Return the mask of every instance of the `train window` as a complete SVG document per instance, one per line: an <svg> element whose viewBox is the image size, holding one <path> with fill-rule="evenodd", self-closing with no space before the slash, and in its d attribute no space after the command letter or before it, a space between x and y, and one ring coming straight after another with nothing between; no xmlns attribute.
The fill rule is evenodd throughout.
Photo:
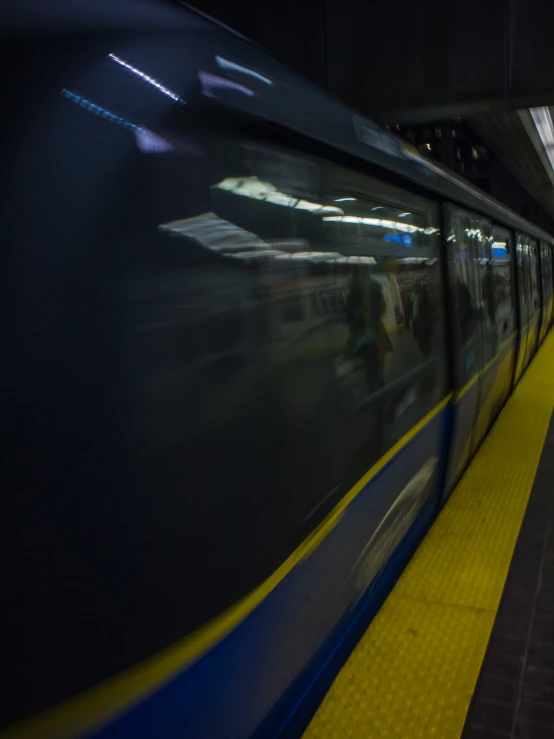
<svg viewBox="0 0 554 739"><path fill-rule="evenodd" d="M546 258L544 246L541 242L538 246L539 277L539 284L540 288L539 292L540 298L540 306L544 305L545 299L545 268Z"/></svg>
<svg viewBox="0 0 554 739"><path fill-rule="evenodd" d="M528 323L530 317L529 313L530 293L528 259L528 246L524 235L518 234L516 250L517 261L518 295L520 320L523 327Z"/></svg>
<svg viewBox="0 0 554 739"><path fill-rule="evenodd" d="M299 321L304 320L304 312L301 299L298 295L284 299L282 303L282 312L284 322Z"/></svg>
<svg viewBox="0 0 554 739"><path fill-rule="evenodd" d="M515 329L515 296L513 282L512 257L511 256L513 247L511 233L495 225L492 229L492 256L494 297L496 312L496 323L499 341L501 342L509 338Z"/></svg>
<svg viewBox="0 0 554 739"><path fill-rule="evenodd" d="M542 306L546 305L548 298L548 260L547 245L541 242L538 250L540 266L540 282L541 304Z"/></svg>
<svg viewBox="0 0 554 739"><path fill-rule="evenodd" d="M210 303L222 288L241 293L245 325L253 327L250 344L220 367L234 381L226 385L222 374L217 391L209 386L220 375L203 372L193 384L190 371L183 368L194 403L184 399L182 379L178 379L183 413L188 406L214 408L214 397L223 409L220 420L197 421L202 433L173 440L189 461L189 471L210 454L226 459L226 488L233 496L221 499L221 483L217 477L204 480L205 500L221 500L222 530L229 517L226 501L241 513L238 538L234 532L230 556L241 570L241 582L253 585L283 558L383 453L438 403L445 391L437 216L436 206L352 171L315 158L276 147L228 137L217 145L222 158L201 207L176 221L157 224L161 234L200 243L210 255L212 280L204 284L202 301ZM255 455L246 464L237 444L239 440L255 439ZM254 530L257 538L255 563L246 564ZM210 367L214 352L199 365ZM232 174L225 171L223 162L232 162ZM259 323L269 328L263 333L255 333ZM203 476L199 467L193 479Z"/></svg>
<svg viewBox="0 0 554 739"><path fill-rule="evenodd" d="M540 305L539 300L539 275L538 252L537 242L528 238L529 260L530 290L530 309L532 314L539 309Z"/></svg>
<svg viewBox="0 0 554 739"><path fill-rule="evenodd" d="M544 280L545 264L546 258L543 244L539 243L537 247L538 274L539 296L539 302L542 307L544 301L545 289Z"/></svg>
<svg viewBox="0 0 554 739"><path fill-rule="evenodd" d="M552 289L552 281L550 257L550 247L546 244L541 244L542 262L542 278L543 300L544 304L546 304L550 297Z"/></svg>
<svg viewBox="0 0 554 739"><path fill-rule="evenodd" d="M496 323L496 315L494 281L494 273L492 251L492 241L490 235L490 225L480 218L473 226L477 257L475 262L476 272L481 300L481 305L478 315L481 333L481 361L483 367L496 355L498 348L498 335Z"/></svg>
<svg viewBox="0 0 554 739"><path fill-rule="evenodd" d="M442 327L436 244L436 214L429 210L379 204L379 184L337 168L327 178L334 201L347 203L344 216L332 219L337 226L337 242L343 255L341 269L347 280L347 316L349 335L348 346L337 364L343 394L352 396L351 409L371 409L373 418L384 409L379 431L385 447L404 433L432 404L436 397L431 389L434 382L443 389L442 369L438 361ZM381 387L387 393L378 400L375 394ZM346 195L356 195L350 202ZM374 453L383 448L377 445Z"/></svg>
<svg viewBox="0 0 554 739"><path fill-rule="evenodd" d="M448 211L450 230L448 237L450 248L451 278L453 282L455 338L458 346L455 383L458 389L462 388L496 352L496 331L494 325L494 304L492 294L491 264L488 232L489 224L481 218L452 207Z"/></svg>
<svg viewBox="0 0 554 739"><path fill-rule="evenodd" d="M552 247L548 246L547 247L547 291L550 298L553 293L553 264Z"/></svg>

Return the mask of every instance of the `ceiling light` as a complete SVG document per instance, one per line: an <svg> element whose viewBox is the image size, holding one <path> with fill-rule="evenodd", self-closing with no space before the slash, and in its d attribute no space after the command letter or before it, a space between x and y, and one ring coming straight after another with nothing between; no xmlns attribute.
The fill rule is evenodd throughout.
<svg viewBox="0 0 554 739"><path fill-rule="evenodd" d="M549 108L545 105L544 107L530 108L530 112L543 145L545 149L552 167L554 168L554 128Z"/></svg>

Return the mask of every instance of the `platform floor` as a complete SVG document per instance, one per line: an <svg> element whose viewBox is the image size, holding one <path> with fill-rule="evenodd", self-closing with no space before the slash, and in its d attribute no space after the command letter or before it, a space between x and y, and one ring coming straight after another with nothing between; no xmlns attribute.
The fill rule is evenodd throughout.
<svg viewBox="0 0 554 739"><path fill-rule="evenodd" d="M483 737L546 739L554 734L554 525L552 500L554 496L554 424L549 432L554 403L554 335L548 336L467 471L394 588L334 682L304 734L304 739L370 739L383 737L457 739L475 739Z"/></svg>
<svg viewBox="0 0 554 739"><path fill-rule="evenodd" d="M519 536L485 658L469 711L462 739L484 739L489 736L498 739L554 739L554 415L551 420L537 473Z"/></svg>

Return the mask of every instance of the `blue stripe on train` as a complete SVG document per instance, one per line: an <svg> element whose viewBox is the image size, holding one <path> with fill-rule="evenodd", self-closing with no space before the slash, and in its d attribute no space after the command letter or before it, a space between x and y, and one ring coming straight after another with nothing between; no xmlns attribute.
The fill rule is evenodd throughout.
<svg viewBox="0 0 554 739"><path fill-rule="evenodd" d="M445 445L445 425L449 410L447 406L430 421L368 484L346 509L340 522L315 550L292 570L277 587L234 631L202 658L162 688L94 735L106 739L153 737L203 739L241 739L299 733L322 696L325 689L390 590L433 518L438 505L442 474L439 462L427 484L426 497L410 530L372 587L360 592L360 576L363 584L364 561L359 558L370 538L399 494L419 473L423 465L431 458L442 459Z"/></svg>

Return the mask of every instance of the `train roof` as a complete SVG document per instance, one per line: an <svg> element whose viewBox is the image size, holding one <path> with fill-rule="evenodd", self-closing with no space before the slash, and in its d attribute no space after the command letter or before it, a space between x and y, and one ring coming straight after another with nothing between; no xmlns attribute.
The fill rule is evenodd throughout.
<svg viewBox="0 0 554 739"><path fill-rule="evenodd" d="M554 237L452 172L432 161L371 121L330 96L323 90L305 79L238 34L192 9L171 0L101 0L85 5L68 0L55 0L48 4L40 0L30 0L26 3L0 4L0 27L4 37L115 31L148 31L193 32L203 45L202 73L230 79L224 104L239 111L276 124L351 155L370 164L387 170L442 199L452 201L508 226L554 245Z"/></svg>

